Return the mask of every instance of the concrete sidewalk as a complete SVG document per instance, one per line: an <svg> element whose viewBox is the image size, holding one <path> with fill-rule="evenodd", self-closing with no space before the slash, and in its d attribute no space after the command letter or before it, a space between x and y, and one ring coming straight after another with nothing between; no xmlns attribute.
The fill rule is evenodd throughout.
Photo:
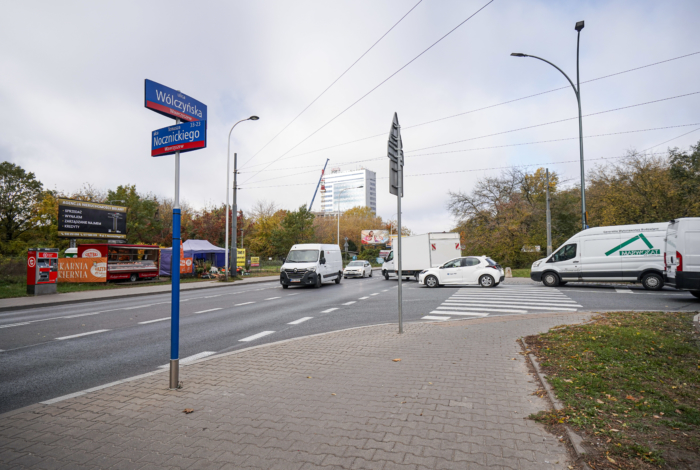
<svg viewBox="0 0 700 470"><path fill-rule="evenodd" d="M21 297L0 299L0 311L7 310L55 305L119 298L139 296L171 292L171 285L162 285L126 286L111 289L95 290L30 297ZM204 281L200 282L181 283L180 287L181 291L185 291L212 288L236 286L263 282L278 281L280 276L265 276L248 278L233 282Z"/></svg>
<svg viewBox="0 0 700 470"><path fill-rule="evenodd" d="M547 408L547 402L532 394L538 389L515 339L544 331L556 325L586 321L591 314L577 312L507 316L438 323L414 323L406 325L405 334L398 335L396 325L380 325L300 338L216 356L181 367L182 390L169 392L167 371L49 404L38 404L0 416L0 468L79 468L306 469L331 468L362 469L566 469L570 459L564 444L527 416Z"/></svg>

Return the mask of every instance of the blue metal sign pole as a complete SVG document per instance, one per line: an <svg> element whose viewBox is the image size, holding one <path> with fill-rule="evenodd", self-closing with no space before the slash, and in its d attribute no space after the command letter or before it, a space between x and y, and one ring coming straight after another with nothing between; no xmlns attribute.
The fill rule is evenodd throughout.
<svg viewBox="0 0 700 470"><path fill-rule="evenodd" d="M180 251L181 233L180 224L181 212L179 200L180 176L180 151L175 152L175 192L173 210L173 224L171 270L171 350L169 387L171 390L179 388L179 321L180 287ZM180 119L177 119L177 124L180 124Z"/></svg>

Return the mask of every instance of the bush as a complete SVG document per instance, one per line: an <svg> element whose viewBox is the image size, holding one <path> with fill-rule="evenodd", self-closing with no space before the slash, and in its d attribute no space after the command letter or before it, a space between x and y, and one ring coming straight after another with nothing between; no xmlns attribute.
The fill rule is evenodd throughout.
<svg viewBox="0 0 700 470"><path fill-rule="evenodd" d="M27 270L25 258L5 257L0 257L0 283L3 284L25 282Z"/></svg>

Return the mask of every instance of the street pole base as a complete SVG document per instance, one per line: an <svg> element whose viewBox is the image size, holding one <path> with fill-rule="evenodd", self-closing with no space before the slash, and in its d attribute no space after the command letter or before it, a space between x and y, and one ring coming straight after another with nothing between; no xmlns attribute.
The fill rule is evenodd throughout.
<svg viewBox="0 0 700 470"><path fill-rule="evenodd" d="M177 390L179 387L179 359L170 359L170 371L169 390Z"/></svg>

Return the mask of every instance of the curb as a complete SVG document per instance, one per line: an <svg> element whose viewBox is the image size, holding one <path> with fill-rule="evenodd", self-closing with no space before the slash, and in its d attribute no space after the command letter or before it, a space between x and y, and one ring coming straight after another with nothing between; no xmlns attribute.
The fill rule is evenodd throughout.
<svg viewBox="0 0 700 470"><path fill-rule="evenodd" d="M130 294L114 295L96 298L77 299L65 300L59 300L52 302L39 303L32 305L0 307L0 312L36 308L91 302L106 300L110 300L122 298L147 296L148 295L170 294L170 290L159 292L150 292ZM269 282L276 282L275 280L265 279L251 279L244 283L221 283L221 285L198 287L194 287L185 289L181 289L181 292L201 290L237 286Z"/></svg>
<svg viewBox="0 0 700 470"><path fill-rule="evenodd" d="M551 387L541 369L537 360L533 354L528 352L530 349L525 341L521 337L520 341L526 353L529 360L536 372L537 377L545 390L555 410L559 411L564 409L564 405L556 397ZM574 432L568 425L564 424L565 432L570 443L574 450L577 459L581 459L587 453L582 444L583 438ZM583 461L581 463L585 470L591 470L589 466Z"/></svg>

